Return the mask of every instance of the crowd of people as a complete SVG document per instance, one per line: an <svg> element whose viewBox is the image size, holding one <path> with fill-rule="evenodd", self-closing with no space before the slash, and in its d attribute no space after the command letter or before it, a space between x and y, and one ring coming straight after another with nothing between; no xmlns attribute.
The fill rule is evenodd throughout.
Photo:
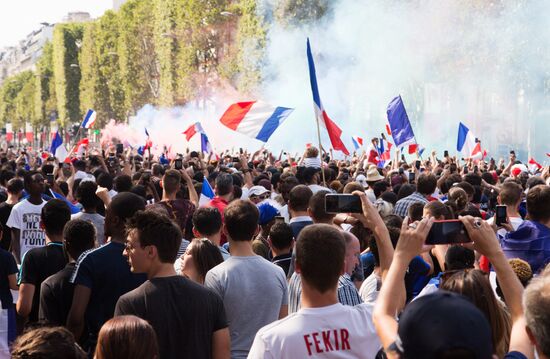
<svg viewBox="0 0 550 359"><path fill-rule="evenodd" d="M432 152L427 159L416 156L408 161L397 150L393 159L382 162L375 148L337 160L331 153L310 145L301 156L266 151L226 151L216 156L189 151L170 160L114 146L88 150L64 163L24 148L0 151L0 358L96 358L100 359L229 358L465 358L550 358L550 211L550 172L548 166L533 173L511 153L507 160L461 159ZM465 243L425 244L435 222L458 219L470 241ZM361 209L348 214L326 210L327 194L349 194L360 200ZM494 220L497 207L505 206L505 221ZM213 187L214 197L204 190Z"/></svg>

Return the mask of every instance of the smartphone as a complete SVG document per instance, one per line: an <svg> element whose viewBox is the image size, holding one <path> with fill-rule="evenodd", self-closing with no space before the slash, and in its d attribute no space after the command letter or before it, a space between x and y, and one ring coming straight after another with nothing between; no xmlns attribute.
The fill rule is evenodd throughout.
<svg viewBox="0 0 550 359"><path fill-rule="evenodd" d="M415 165L416 169L419 170L420 170L421 161L420 160L416 160Z"/></svg>
<svg viewBox="0 0 550 359"><path fill-rule="evenodd" d="M328 213L362 213L362 205L360 197L350 194L327 194L325 197L325 211Z"/></svg>
<svg viewBox="0 0 550 359"><path fill-rule="evenodd" d="M441 244L452 244L465 243L472 242L465 228L463 223L459 220L442 220L440 221L434 221L434 222L426 240L426 244L432 245Z"/></svg>
<svg viewBox="0 0 550 359"><path fill-rule="evenodd" d="M242 156L243 152L243 148L239 148L239 152Z"/></svg>
<svg viewBox="0 0 550 359"><path fill-rule="evenodd" d="M504 205L498 205L496 206L495 217L495 223L497 226L501 226L503 223L507 223L507 213L506 208L508 208Z"/></svg>
<svg viewBox="0 0 550 359"><path fill-rule="evenodd" d="M48 184L52 185L54 181L54 175L53 173L50 173L46 174L46 177Z"/></svg>
<svg viewBox="0 0 550 359"><path fill-rule="evenodd" d="M479 169L477 165L473 167L475 168L473 169L474 173L477 173Z"/></svg>
<svg viewBox="0 0 550 359"><path fill-rule="evenodd" d="M174 168L177 170L181 170L183 167L182 163L182 159L175 159L174 162Z"/></svg>
<svg viewBox="0 0 550 359"><path fill-rule="evenodd" d="M282 216L275 216L275 223L284 223L285 221L284 217Z"/></svg>
<svg viewBox="0 0 550 359"><path fill-rule="evenodd" d="M238 163L240 161L238 157L232 157L232 162L234 163Z"/></svg>
<svg viewBox="0 0 550 359"><path fill-rule="evenodd" d="M409 183L414 183L415 181L415 173L413 172L409 172Z"/></svg>
<svg viewBox="0 0 550 359"><path fill-rule="evenodd" d="M466 174L468 173L468 167L466 164L463 169L463 173Z"/></svg>
<svg viewBox="0 0 550 359"><path fill-rule="evenodd" d="M448 150L444 150L444 155L445 159L447 157L449 157L449 155Z"/></svg>
<svg viewBox="0 0 550 359"><path fill-rule="evenodd" d="M123 153L123 144L119 144L121 143L117 144L116 145L116 154L119 155Z"/></svg>
<svg viewBox="0 0 550 359"><path fill-rule="evenodd" d="M398 171L398 172L400 175L404 174L404 170L401 166Z"/></svg>

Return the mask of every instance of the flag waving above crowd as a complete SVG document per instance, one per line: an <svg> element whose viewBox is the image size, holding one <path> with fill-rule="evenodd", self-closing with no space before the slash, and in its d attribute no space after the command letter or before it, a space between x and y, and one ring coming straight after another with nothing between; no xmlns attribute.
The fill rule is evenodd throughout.
<svg viewBox="0 0 550 359"><path fill-rule="evenodd" d="M472 132L461 122L460 122L459 126L457 144L457 151L461 152L465 158L481 159L482 155L481 146L479 142Z"/></svg>
<svg viewBox="0 0 550 359"><path fill-rule="evenodd" d="M307 40L307 54L309 69L310 80L312 91L314 104L314 108L317 121L325 127L327 131L333 148L344 153L349 156L349 152L345 146L341 139L342 130L330 119L323 106L320 97L316 75L315 66L311 49L309 38Z"/></svg>

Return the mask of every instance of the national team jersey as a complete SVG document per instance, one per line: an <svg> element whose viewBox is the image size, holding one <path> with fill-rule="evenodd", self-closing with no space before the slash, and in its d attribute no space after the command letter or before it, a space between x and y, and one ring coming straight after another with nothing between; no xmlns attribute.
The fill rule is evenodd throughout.
<svg viewBox="0 0 550 359"><path fill-rule="evenodd" d="M258 331L249 354L248 359L254 359L334 358L374 358L381 347L372 319L373 304L362 304L352 307L338 303L333 305L320 308L303 308L285 318L268 325Z"/></svg>

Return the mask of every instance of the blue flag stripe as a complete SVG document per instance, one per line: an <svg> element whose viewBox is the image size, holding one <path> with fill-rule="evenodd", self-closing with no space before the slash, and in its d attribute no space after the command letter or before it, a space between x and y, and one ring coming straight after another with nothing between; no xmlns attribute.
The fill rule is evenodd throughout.
<svg viewBox="0 0 550 359"><path fill-rule="evenodd" d="M414 134L407 114L400 95L392 100L388 106L387 113L390 126L394 143L398 147L407 142L414 139Z"/></svg>
<svg viewBox="0 0 550 359"><path fill-rule="evenodd" d="M259 141L267 142L270 137L273 133L285 119L286 119L294 109L282 107L277 107L271 115L263 125L256 137Z"/></svg>
<svg viewBox="0 0 550 359"><path fill-rule="evenodd" d="M307 40L307 54L309 70L310 80L314 102L319 109L322 110L322 106L316 77L316 73L315 66L312 54L309 38Z"/></svg>

